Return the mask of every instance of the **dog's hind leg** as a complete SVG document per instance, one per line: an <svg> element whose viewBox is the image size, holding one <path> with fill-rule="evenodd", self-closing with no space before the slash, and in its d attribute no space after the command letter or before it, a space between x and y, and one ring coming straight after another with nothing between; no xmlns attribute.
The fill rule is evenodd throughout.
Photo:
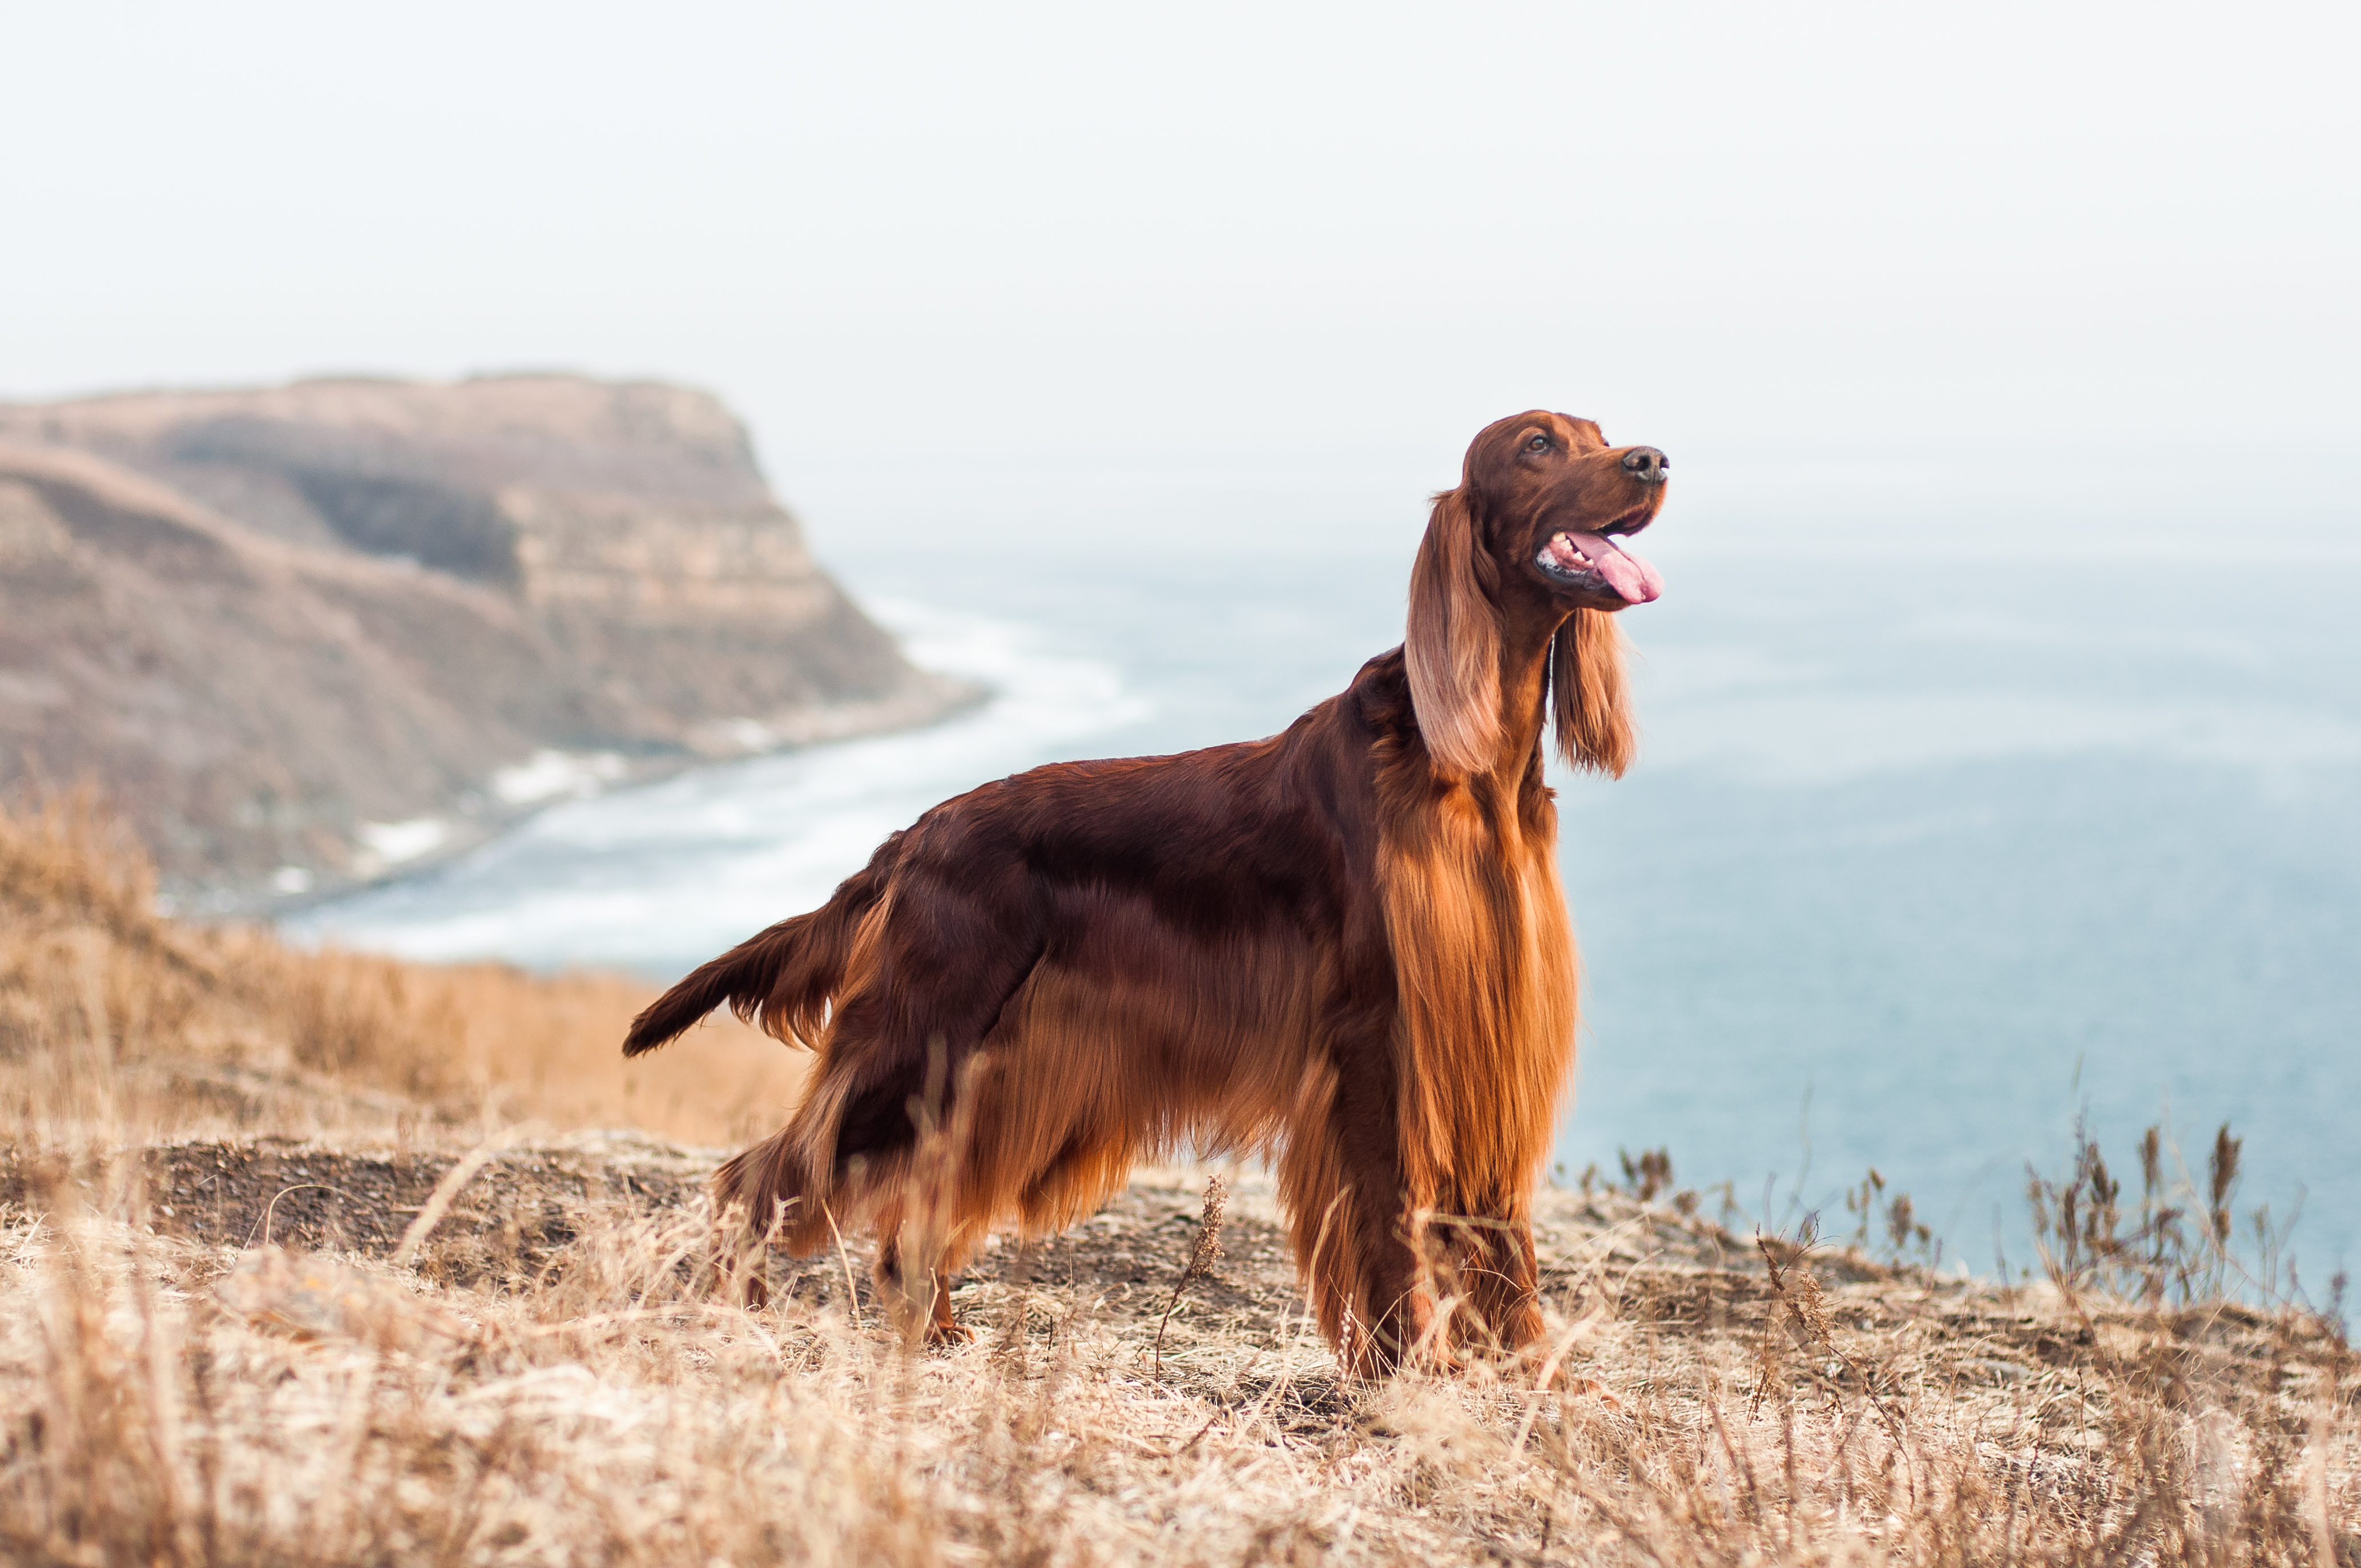
<svg viewBox="0 0 2361 1568"><path fill-rule="evenodd" d="M914 832L892 894L863 922L821 1051L820 1074L792 1122L817 1177L831 1188L848 1177L858 1160L877 1177L915 1157L928 1124L943 1130L956 1121L972 1058L1040 957L1046 940L1039 910L1019 865L991 863L994 850L975 848L949 829Z"/></svg>
<svg viewBox="0 0 2361 1568"><path fill-rule="evenodd" d="M951 1272L939 1264L926 1266L905 1255L899 1214L881 1215L878 1226L880 1246L873 1275L878 1298L908 1343L939 1347L971 1342L974 1332L959 1323L951 1311Z"/></svg>
<svg viewBox="0 0 2361 1568"><path fill-rule="evenodd" d="M712 1179L717 1255L723 1289L752 1310L766 1305L769 1294L765 1277L768 1250L775 1243L785 1243L792 1250L808 1250L804 1234L825 1224L824 1212L812 1202L789 1129L774 1135L726 1161Z"/></svg>

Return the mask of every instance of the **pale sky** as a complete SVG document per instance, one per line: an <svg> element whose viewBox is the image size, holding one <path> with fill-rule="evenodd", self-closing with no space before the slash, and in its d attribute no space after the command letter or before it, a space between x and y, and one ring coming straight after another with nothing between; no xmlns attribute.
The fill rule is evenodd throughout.
<svg viewBox="0 0 2361 1568"><path fill-rule="evenodd" d="M818 534L969 522L979 529L1294 520L1306 539L1452 480L1466 439L1486 420L1536 403L1600 418L1611 437L1664 445L1706 519L1726 528L1836 516L1936 531L1987 511L2339 532L2361 516L2361 6L2071 5L12 5L0 50L0 397L365 370L437 377L524 367L654 376L715 389L750 421L775 484Z"/></svg>

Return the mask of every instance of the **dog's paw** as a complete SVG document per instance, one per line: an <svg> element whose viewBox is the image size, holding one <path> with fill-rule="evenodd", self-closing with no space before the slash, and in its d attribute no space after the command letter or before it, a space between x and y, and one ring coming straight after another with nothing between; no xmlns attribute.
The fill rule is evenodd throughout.
<svg viewBox="0 0 2361 1568"><path fill-rule="evenodd" d="M928 1349L950 1349L973 1343L977 1336L974 1330L954 1320L943 1319L930 1321L924 1336L924 1343Z"/></svg>

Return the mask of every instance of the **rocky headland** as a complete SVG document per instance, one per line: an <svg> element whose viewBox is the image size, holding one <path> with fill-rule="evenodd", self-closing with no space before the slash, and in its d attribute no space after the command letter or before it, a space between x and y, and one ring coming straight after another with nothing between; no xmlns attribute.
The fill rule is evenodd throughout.
<svg viewBox="0 0 2361 1568"><path fill-rule="evenodd" d="M972 690L916 669L811 559L796 521L769 492L742 427L714 397L674 386L534 374L434 384L344 378L254 390L147 392L0 408L0 793L93 783L153 850L168 894L190 908L249 909L347 887L466 847L550 797L698 762L923 722L973 698Z"/></svg>

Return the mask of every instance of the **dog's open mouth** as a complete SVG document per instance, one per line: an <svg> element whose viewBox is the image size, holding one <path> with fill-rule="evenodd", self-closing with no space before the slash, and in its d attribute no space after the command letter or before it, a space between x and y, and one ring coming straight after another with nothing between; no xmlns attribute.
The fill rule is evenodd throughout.
<svg viewBox="0 0 2361 1568"><path fill-rule="evenodd" d="M1560 532L1550 537L1536 556L1536 565L1550 577L1575 587L1609 589L1630 603L1651 602L1661 596L1664 581L1649 562L1625 549L1620 541L1608 534Z"/></svg>

